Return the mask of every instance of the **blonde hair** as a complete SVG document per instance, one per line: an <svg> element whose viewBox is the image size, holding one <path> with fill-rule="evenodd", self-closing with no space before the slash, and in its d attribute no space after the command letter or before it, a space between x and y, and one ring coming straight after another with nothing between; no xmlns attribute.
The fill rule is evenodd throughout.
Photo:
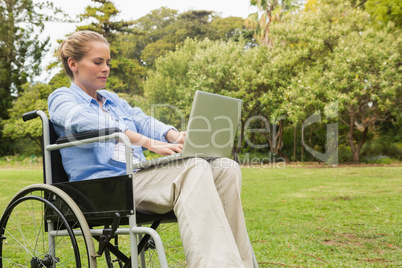
<svg viewBox="0 0 402 268"><path fill-rule="evenodd" d="M66 73L71 79L74 79L74 76L68 64L68 59L71 58L76 61L80 61L90 50L89 42L103 42L109 46L108 42L103 36L98 33L87 30L83 30L85 31L80 31L73 34L67 37L62 43L59 49L59 53L61 62Z"/></svg>

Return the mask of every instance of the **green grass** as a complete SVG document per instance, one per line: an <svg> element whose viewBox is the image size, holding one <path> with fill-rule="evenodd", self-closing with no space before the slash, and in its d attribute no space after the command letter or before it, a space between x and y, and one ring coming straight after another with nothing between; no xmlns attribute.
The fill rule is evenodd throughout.
<svg viewBox="0 0 402 268"><path fill-rule="evenodd" d="M402 167L352 167L330 168L261 168L243 168L243 205L250 237L256 255L261 267L402 267L402 223L401 219ZM25 186L42 182L42 169L0 169L0 211L2 212L10 199L16 192Z"/></svg>
<svg viewBox="0 0 402 268"><path fill-rule="evenodd" d="M4 213L3 212L8 203L11 199L18 191L27 186L32 184L43 183L43 176L42 169L38 168L32 169L19 169L9 168L5 169L0 167L0 213Z"/></svg>
<svg viewBox="0 0 402 268"><path fill-rule="evenodd" d="M401 201L402 167L386 167L320 168L316 169L302 168L266 169L252 167L243 169L243 204L252 243L261 267L289 266L304 267L400 267L402 263Z"/></svg>

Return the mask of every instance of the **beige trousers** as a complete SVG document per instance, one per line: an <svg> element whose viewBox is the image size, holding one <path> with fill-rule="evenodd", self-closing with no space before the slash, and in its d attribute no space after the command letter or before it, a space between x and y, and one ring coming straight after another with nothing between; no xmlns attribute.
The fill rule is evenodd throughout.
<svg viewBox="0 0 402 268"><path fill-rule="evenodd" d="M208 161L198 158L190 158L179 161L138 171L134 175L136 205L138 210L148 211L156 213L165 213L173 209L177 218L188 267L216 268L233 267L253 267L250 243L247 232L240 198L241 184L241 172L238 164L230 159L226 158L218 158Z"/></svg>

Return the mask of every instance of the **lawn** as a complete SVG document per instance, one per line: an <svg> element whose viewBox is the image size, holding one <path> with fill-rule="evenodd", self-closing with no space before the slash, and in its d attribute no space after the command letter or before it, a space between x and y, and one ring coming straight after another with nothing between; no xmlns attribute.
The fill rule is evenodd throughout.
<svg viewBox="0 0 402 268"><path fill-rule="evenodd" d="M402 263L402 224L401 217L402 167L354 167L352 168L321 168L317 169L301 168L270 169L254 168L244 168L243 204L252 243L261 267L273 267L277 266L298 267L400 267Z"/></svg>
<svg viewBox="0 0 402 268"><path fill-rule="evenodd" d="M247 167L243 168L243 205L250 237L261 267L402 267L402 223L401 219L402 167L384 167L349 167L327 168L275 168ZM25 186L42 181L42 169L0 169L0 211L3 211L7 203L16 192Z"/></svg>

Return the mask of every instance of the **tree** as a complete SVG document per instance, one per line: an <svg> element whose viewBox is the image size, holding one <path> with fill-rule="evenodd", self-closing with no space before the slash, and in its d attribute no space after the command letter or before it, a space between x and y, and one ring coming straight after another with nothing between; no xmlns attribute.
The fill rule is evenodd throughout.
<svg viewBox="0 0 402 268"><path fill-rule="evenodd" d="M54 89L52 86L40 83L34 84L27 83L22 86L23 90L14 103L13 107L9 111L10 118L5 121L3 133L4 136L14 139L29 138L35 142L38 146L42 145L42 124L41 120L31 120L23 123L22 114L35 110L41 110L48 114L48 108L47 99L49 95Z"/></svg>
<svg viewBox="0 0 402 268"><path fill-rule="evenodd" d="M170 9L165 7L161 7L161 8L153 10L151 12L135 21L133 27L136 31L136 34L131 35L127 36L125 42L132 44L128 49L127 54L137 59L141 62L142 58L141 55L148 44L156 42L162 39L167 35L174 35L174 29L171 25L176 21L178 12L177 10Z"/></svg>
<svg viewBox="0 0 402 268"><path fill-rule="evenodd" d="M337 96L341 112L341 119L349 128L347 138L352 151L354 162L360 162L359 154L369 132L372 131L376 123L385 121L393 114L400 116L401 108L401 102L400 104L402 77L400 68L401 62L401 55L400 50L402 42L393 35L382 31L375 31L371 28L362 33L353 33L345 38L339 45L334 52L334 56L329 62L329 69L324 71L322 78L318 81L318 85L334 85L328 88L328 95Z"/></svg>
<svg viewBox="0 0 402 268"><path fill-rule="evenodd" d="M144 63L148 66L152 66L157 58L165 55L170 51L174 51L176 47L174 43L171 43L167 42L163 39L160 39L155 42L151 43L148 44L142 52L141 54L141 58Z"/></svg>
<svg viewBox="0 0 402 268"><path fill-rule="evenodd" d="M130 27L133 23L121 20L116 20L116 18L120 12L115 6L111 0L90 0L96 4L95 6L87 6L84 13L82 13L79 17L81 21L90 20L90 24L82 26L78 26L76 30L89 30L97 32L103 35L109 42L114 43L117 33L130 33L131 31Z"/></svg>
<svg viewBox="0 0 402 268"><path fill-rule="evenodd" d="M64 20L57 15L63 13L58 9L53 7L51 3L42 3L31 0L0 0L0 136L2 140L0 143L0 155L10 152L9 148L12 147L2 134L4 121L9 117L8 112L12 106L13 101L23 90L23 85L27 82L31 81L34 76L39 74L41 69L40 66L43 56L47 51L47 46L50 38L41 39L40 35L44 28L44 21L53 20Z"/></svg>
<svg viewBox="0 0 402 268"><path fill-rule="evenodd" d="M213 40L228 40L244 34L245 30L243 23L243 19L238 17L221 18L212 11L193 10L179 14L177 10L162 7L153 11L136 21L134 26L135 34L127 37L125 41L132 45L128 49L130 57L135 57L148 67L152 69L156 58L166 55L170 51L174 51L183 44L186 38L196 38L199 40L206 38Z"/></svg>
<svg viewBox="0 0 402 268"><path fill-rule="evenodd" d="M47 52L46 47L50 39L40 40L39 36L44 28L44 21L50 18L41 13L40 9L45 8L45 4L36 4L31 0L0 0L0 119L4 119L8 118L8 111L11 107L13 98L22 90L22 85L26 83L33 75L38 75L40 71L40 65L43 55Z"/></svg>
<svg viewBox="0 0 402 268"><path fill-rule="evenodd" d="M278 134L273 138L271 134L276 127L275 112L280 105L281 92L276 89L281 82L279 69L272 68L272 64L269 60L271 56L266 47L253 47L245 49L247 43L243 40L239 42L231 41L226 42L206 40L198 42L194 40L187 39L182 47L176 51L168 53L164 58L159 58L155 64L155 70L149 71L149 78L145 85L145 95L152 104L159 104L155 114L161 120L185 128L185 124L182 119L188 118L195 90L201 90L242 99L244 103L242 112L241 125L238 141L243 141L246 137L246 142L238 144L234 149L233 153L235 157L244 144L248 149L255 148L266 152L270 149L274 153L287 159L281 152L283 144L282 140L283 128L279 128ZM246 130L251 127L262 129L257 133Z"/></svg>
<svg viewBox="0 0 402 268"><path fill-rule="evenodd" d="M224 18L216 17L210 22L209 26L210 26L208 37L208 38L212 40L230 40L246 31L243 19L239 17L230 17Z"/></svg>
<svg viewBox="0 0 402 268"><path fill-rule="evenodd" d="M383 26L387 26L388 22L393 22L397 28L402 28L402 2L398 0L367 0L364 4L365 9L375 21L380 23Z"/></svg>
<svg viewBox="0 0 402 268"><path fill-rule="evenodd" d="M255 6L260 10L257 12L249 15L244 24L250 29L254 30L255 32L254 38L264 44L268 46L272 46L272 41L270 38L270 24L275 21L278 21L284 13L293 9L296 7L294 0L250 0L250 5Z"/></svg>
<svg viewBox="0 0 402 268"><path fill-rule="evenodd" d="M400 40L397 33L390 29L386 30L376 31L369 26L367 13L360 9L352 8L349 2L343 1L336 3L319 3L313 8L285 18L283 22L272 27L272 34L275 43L280 44L276 49L274 61L278 62L293 72L293 77L286 90L287 99L283 103L283 110L292 121L304 120L315 111L320 111L325 115L325 107L332 103L337 103L341 122L347 124L349 128L347 139L353 155L354 162L359 162L359 153L375 123L389 118L390 114L400 115L400 89L401 85L400 66Z"/></svg>

